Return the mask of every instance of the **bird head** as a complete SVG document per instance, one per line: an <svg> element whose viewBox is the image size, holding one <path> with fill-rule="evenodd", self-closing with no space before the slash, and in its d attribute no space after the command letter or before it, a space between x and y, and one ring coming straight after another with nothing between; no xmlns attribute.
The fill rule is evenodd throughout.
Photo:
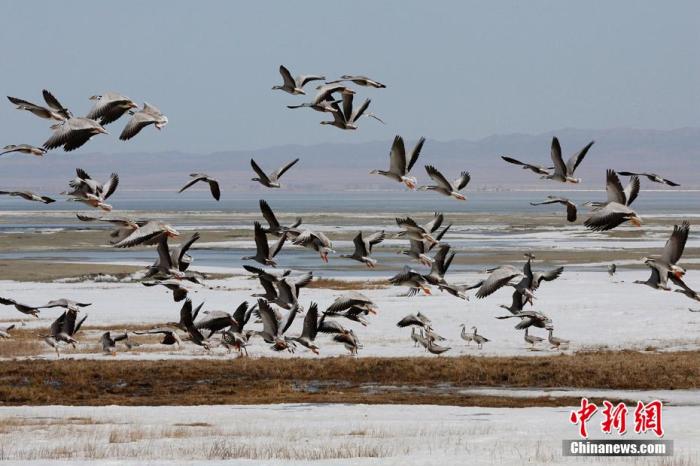
<svg viewBox="0 0 700 466"><path fill-rule="evenodd" d="M629 220L632 225L639 227L641 227L642 223L642 221L640 217L636 215L633 215Z"/></svg>

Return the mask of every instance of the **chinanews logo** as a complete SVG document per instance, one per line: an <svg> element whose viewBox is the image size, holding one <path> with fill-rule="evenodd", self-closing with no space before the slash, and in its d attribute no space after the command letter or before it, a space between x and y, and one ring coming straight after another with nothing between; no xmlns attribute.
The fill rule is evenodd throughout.
<svg viewBox="0 0 700 466"><path fill-rule="evenodd" d="M663 403L657 399L645 404L639 400L630 415L631 409L623 402L615 404L604 399L601 410L595 403L590 402L587 398L582 398L580 408L569 413L569 423L576 426L580 439L572 440L562 440L563 455L568 456L671 456L673 452L673 440L661 440L664 435L663 420ZM628 434L625 438L614 439L606 438L589 439L589 429L598 412L600 416L599 429L603 436L614 435L621 437L628 433L628 420L631 416L629 427L637 435L648 434L643 438L630 438ZM649 438L651 433L656 438Z"/></svg>

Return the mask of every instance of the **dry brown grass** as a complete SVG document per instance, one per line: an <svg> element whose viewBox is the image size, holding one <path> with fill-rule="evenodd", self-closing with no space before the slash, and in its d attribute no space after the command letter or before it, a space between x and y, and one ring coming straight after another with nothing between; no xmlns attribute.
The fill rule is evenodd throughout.
<svg viewBox="0 0 700 466"><path fill-rule="evenodd" d="M281 402L408 403L496 406L559 406L574 403L574 399L492 397L460 394L458 389L476 386L497 387L566 387L622 389L690 389L700 387L700 352L648 353L623 351L537 357L371 358L356 359L348 357L313 359L241 358L233 360L127 361L62 360L58 361L6 361L0 376L0 403L7 405L33 404L142 405L244 404ZM449 384L454 390L435 390L430 387L439 384ZM402 390L382 389L382 386L408 386Z"/></svg>

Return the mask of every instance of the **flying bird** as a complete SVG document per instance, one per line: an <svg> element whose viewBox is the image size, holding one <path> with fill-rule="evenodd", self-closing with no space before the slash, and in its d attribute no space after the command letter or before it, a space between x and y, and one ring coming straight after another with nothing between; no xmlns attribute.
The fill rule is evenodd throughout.
<svg viewBox="0 0 700 466"><path fill-rule="evenodd" d="M302 88L309 82L319 80L325 80L325 76L313 75L301 75L294 78L286 67L280 64L279 72L283 80L283 85L276 85L272 87L272 90L282 90L293 95L305 95L306 93Z"/></svg>
<svg viewBox="0 0 700 466"><path fill-rule="evenodd" d="M615 171L608 169L606 176L606 181L607 201L602 203L587 203L594 208L590 216L583 224L588 228L595 231L605 231L610 230L628 221L635 226L641 226L641 219L634 210L629 207L638 195L640 187L639 178L635 176L632 177L628 186L624 189Z"/></svg>
<svg viewBox="0 0 700 466"><path fill-rule="evenodd" d="M284 234L277 242L273 249L270 249L265 232L259 222L254 222L254 235L256 247L256 254L252 256L248 256L242 257L242 260L253 260L262 264L276 267L277 263L273 258L279 253L287 238Z"/></svg>
<svg viewBox="0 0 700 466"><path fill-rule="evenodd" d="M563 160L561 148L558 138L554 137L552 140L551 149L551 156L554 167L554 173L543 175L542 178L550 179L561 182L580 183L582 179L574 177L574 172L583 160L594 142L593 140L577 153L572 156L565 164Z"/></svg>
<svg viewBox="0 0 700 466"><path fill-rule="evenodd" d="M47 151L45 148L32 146L32 145L25 144L13 145L15 144L5 146L0 154L1 155L17 152L29 155L39 156L43 156Z"/></svg>
<svg viewBox="0 0 700 466"><path fill-rule="evenodd" d="M141 110L134 112L132 116L120 134L119 139L123 141L126 141L134 137L144 128L150 125L154 125L159 130L166 126L169 120L158 108L145 102Z"/></svg>
<svg viewBox="0 0 700 466"><path fill-rule="evenodd" d="M660 175L652 173L636 173L624 171L621 171L617 174L624 176L644 176L649 180L653 182L661 184L665 184L669 186L676 187L681 186L679 184L660 176Z"/></svg>
<svg viewBox="0 0 700 466"><path fill-rule="evenodd" d="M279 178L301 159L297 158L292 161L284 165L268 175L267 175L252 158L250 162L253 169L256 173L258 177L252 178L252 181L256 181L268 188L280 188Z"/></svg>
<svg viewBox="0 0 700 466"><path fill-rule="evenodd" d="M74 150L82 146L94 136L100 134L109 134L104 127L94 120L80 117L72 117L60 123L54 124L51 128L54 132L52 136L43 144L43 148L47 150L63 147L66 152Z"/></svg>
<svg viewBox="0 0 700 466"><path fill-rule="evenodd" d="M48 106L47 108L15 97L7 96L11 103L17 105L17 109L27 111L41 118L62 121L72 118L72 114L67 108L63 107L57 99L47 90L43 90L42 92L44 99Z"/></svg>
<svg viewBox="0 0 700 466"><path fill-rule="evenodd" d="M189 176L193 178L177 192L181 193L188 188L199 182L204 182L208 183L211 193L215 200L219 201L221 193L220 192L219 181L205 174L199 173L194 173Z"/></svg>
<svg viewBox="0 0 700 466"><path fill-rule="evenodd" d="M549 195L547 198L548 200L540 202L530 203L533 206L555 204L561 204L566 206L567 212L567 221L571 222L575 222L577 218L577 205L567 198Z"/></svg>
<svg viewBox="0 0 700 466"><path fill-rule="evenodd" d="M408 175L415 164L419 156L426 139L421 137L416 144L408 157L407 156L402 136L396 135L392 144L389 156L390 160L389 170L372 170L369 174L378 174L389 178L393 180L404 184L410 189L416 189L417 179Z"/></svg>
<svg viewBox="0 0 700 466"><path fill-rule="evenodd" d="M95 102L93 107L86 116L86 118L99 121L100 125L105 125L115 121L127 112L138 107L136 103L127 97L115 92L109 91L99 95L94 95L89 98Z"/></svg>
<svg viewBox="0 0 700 466"><path fill-rule="evenodd" d="M358 120L364 115L371 117L382 123L384 123L381 119L372 113L366 111L372 100L366 99L358 108L353 108L353 94L342 94L342 110L338 103L331 103L334 111L332 112L333 121L321 121L320 124L334 126L340 129L347 130L356 130Z"/></svg>
<svg viewBox="0 0 700 466"><path fill-rule="evenodd" d="M646 282L636 281L634 283L649 285L659 289L670 290L667 284L667 280L671 277L681 279L685 273L685 269L677 265L677 263L683 255L684 249L689 235L690 225L686 220L680 225L675 225L670 237L667 241L660 257L656 258L643 257L642 260L648 267L652 269L652 275Z"/></svg>
<svg viewBox="0 0 700 466"><path fill-rule="evenodd" d="M386 85L362 75L343 75L337 80L328 82L327 84L333 84L342 82L346 81L350 81L357 85L362 86L376 88L386 88Z"/></svg>
<svg viewBox="0 0 700 466"><path fill-rule="evenodd" d="M462 171L459 177L452 182L448 181L441 172L431 165L426 165L425 167L426 171L432 180L438 185L422 186L418 189L422 191L430 190L435 191L446 196L461 200L466 200L466 197L459 192L467 186L471 178L469 172Z"/></svg>
<svg viewBox="0 0 700 466"><path fill-rule="evenodd" d="M374 268L377 262L376 259L371 258L370 256L373 246L382 242L385 238L385 233L383 230L367 236L368 237L363 237L362 231L358 233L353 240L353 242L355 249L353 253L349 255L347 254L340 255L339 257L351 259L364 263L368 268Z"/></svg>
<svg viewBox="0 0 700 466"><path fill-rule="evenodd" d="M0 191L0 195L7 195L15 197L20 197L26 200L30 201L41 202L47 204L55 202L55 199L49 198L51 197L36 194L29 191Z"/></svg>
<svg viewBox="0 0 700 466"><path fill-rule="evenodd" d="M546 168L542 166L525 163L511 157L505 156L500 157L507 162L513 164L522 166L523 169L529 170L537 174L544 175L550 175L550 170L555 169L552 167Z"/></svg>

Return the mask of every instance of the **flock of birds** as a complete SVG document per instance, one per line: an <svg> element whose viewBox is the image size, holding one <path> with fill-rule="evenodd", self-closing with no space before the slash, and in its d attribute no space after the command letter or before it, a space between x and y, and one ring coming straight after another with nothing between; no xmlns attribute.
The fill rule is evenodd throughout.
<svg viewBox="0 0 700 466"><path fill-rule="evenodd" d="M244 265L244 269L258 280L262 289L253 305L243 301L233 313L215 310L202 311L203 303L195 307L188 295L190 285L204 285L207 276L189 269L193 259L189 252L200 236L197 232L178 245L168 243L181 234L166 222L124 216L77 214L78 219L85 222L105 222L114 226L108 242L116 248L156 245L157 256L141 275L143 286L162 286L171 291L175 302L182 302L178 321L159 328L136 330L132 334L158 336L162 345L182 345L183 339L208 350L217 345L247 356L247 344L258 336L274 350L294 352L298 345L318 354L317 333L332 335L332 340L343 345L354 356L362 347L356 332L342 323L349 322L367 326L369 316L379 313L378 305L365 295L354 291L342 294L322 312L313 301L305 310L300 299L301 290L313 281L313 272L295 274L292 270L276 271L276 258L287 242L314 251L324 263L334 251L332 242L323 232L304 227L301 217L290 225L282 225L267 201L259 200L260 211L266 225L254 221L255 254L241 258L264 266ZM432 286L461 300L468 300L467 291L476 289L475 296L482 299L507 286L513 289L511 304L499 306L510 312L496 319L518 319L515 329L522 330L525 342L533 347L546 339L529 333L531 328L546 329L551 348L567 348L569 341L555 336L552 318L532 309L535 292L544 283L561 277L564 267L543 271L532 270L534 255L527 252L523 266L506 265L489 269L484 279L474 284L457 284L445 278L456 253L444 239L451 226L439 212L426 224L420 224L410 217L396 218L398 237L407 241L409 247L399 252L429 271L408 265L388 280L393 286L408 287L407 296L432 293ZM51 127L53 135L40 147L25 144L5 146L3 154L16 152L38 156L59 147L71 152L98 134L108 134L104 127L128 113L132 115L119 137L128 140L149 124L161 129L169 121L158 109L146 103L140 111L132 100L113 92L91 97L95 104L85 117L76 117L49 92L43 91L46 107L8 96L17 108L46 119L59 121ZM583 225L596 232L613 229L626 222L640 227L641 218L630 206L640 192L640 175L654 182L674 186L678 184L652 173L606 171L607 200L585 204L593 210ZM463 191L471 180L470 172L463 171L451 182L431 164L424 167L433 184L420 187L411 172L426 142L422 136L408 153L402 137L396 135L389 151L389 169L370 171L414 190L432 191L464 202ZM331 113L334 120L320 122L353 131L362 115L380 119L367 111L370 99L353 109L354 90L345 83L379 89L387 86L368 77L346 75L318 86L314 101L288 106ZM686 271L679 264L690 230L688 222L676 225L660 257L642 259L652 272L648 280L634 282L669 291L669 279L686 296L700 302L700 295L682 281ZM21 313L37 317L42 309L59 307L65 310L41 337L59 353L60 345L78 345L75 337L88 315L79 318L80 311L91 304L61 298L36 307L1 296L0 304L13 306ZM113 207L106 202L119 186L119 175L114 173L102 184L79 167L64 194L68 199L108 213ZM592 147L592 141L564 163L560 144L556 137L551 141L551 166L534 165L504 155L502 160L538 174L543 179L561 183L581 183L574 173ZM411 329L411 339L430 353L438 355L450 350L424 313L407 314L396 326ZM354 251L338 256L374 268L377 262L371 253L388 236L384 230L370 233L359 231L353 239ZM311 82L325 80L325 76L303 75L293 78L287 68L280 66L283 83L272 88L294 95L305 95L304 86ZM251 160L255 181L267 188L281 188L280 178L299 161L298 157L270 173ZM179 193L198 183L207 183L213 198L218 201L221 195L220 181L204 173L193 173ZM118 341L130 347L129 332L106 332L99 338L104 352L115 355ZM560 204L566 206L566 218L570 223L577 220L577 205L567 198L551 196L539 204ZM490 340L462 323L460 338L481 348ZM33 192L0 192L47 204L55 200ZM297 316L304 316L300 335L287 334ZM0 330L0 338L9 338L14 325ZM262 326L255 329L247 327L252 316ZM631 178L624 189L618 175ZM611 276L616 272L615 263L608 270Z"/></svg>

